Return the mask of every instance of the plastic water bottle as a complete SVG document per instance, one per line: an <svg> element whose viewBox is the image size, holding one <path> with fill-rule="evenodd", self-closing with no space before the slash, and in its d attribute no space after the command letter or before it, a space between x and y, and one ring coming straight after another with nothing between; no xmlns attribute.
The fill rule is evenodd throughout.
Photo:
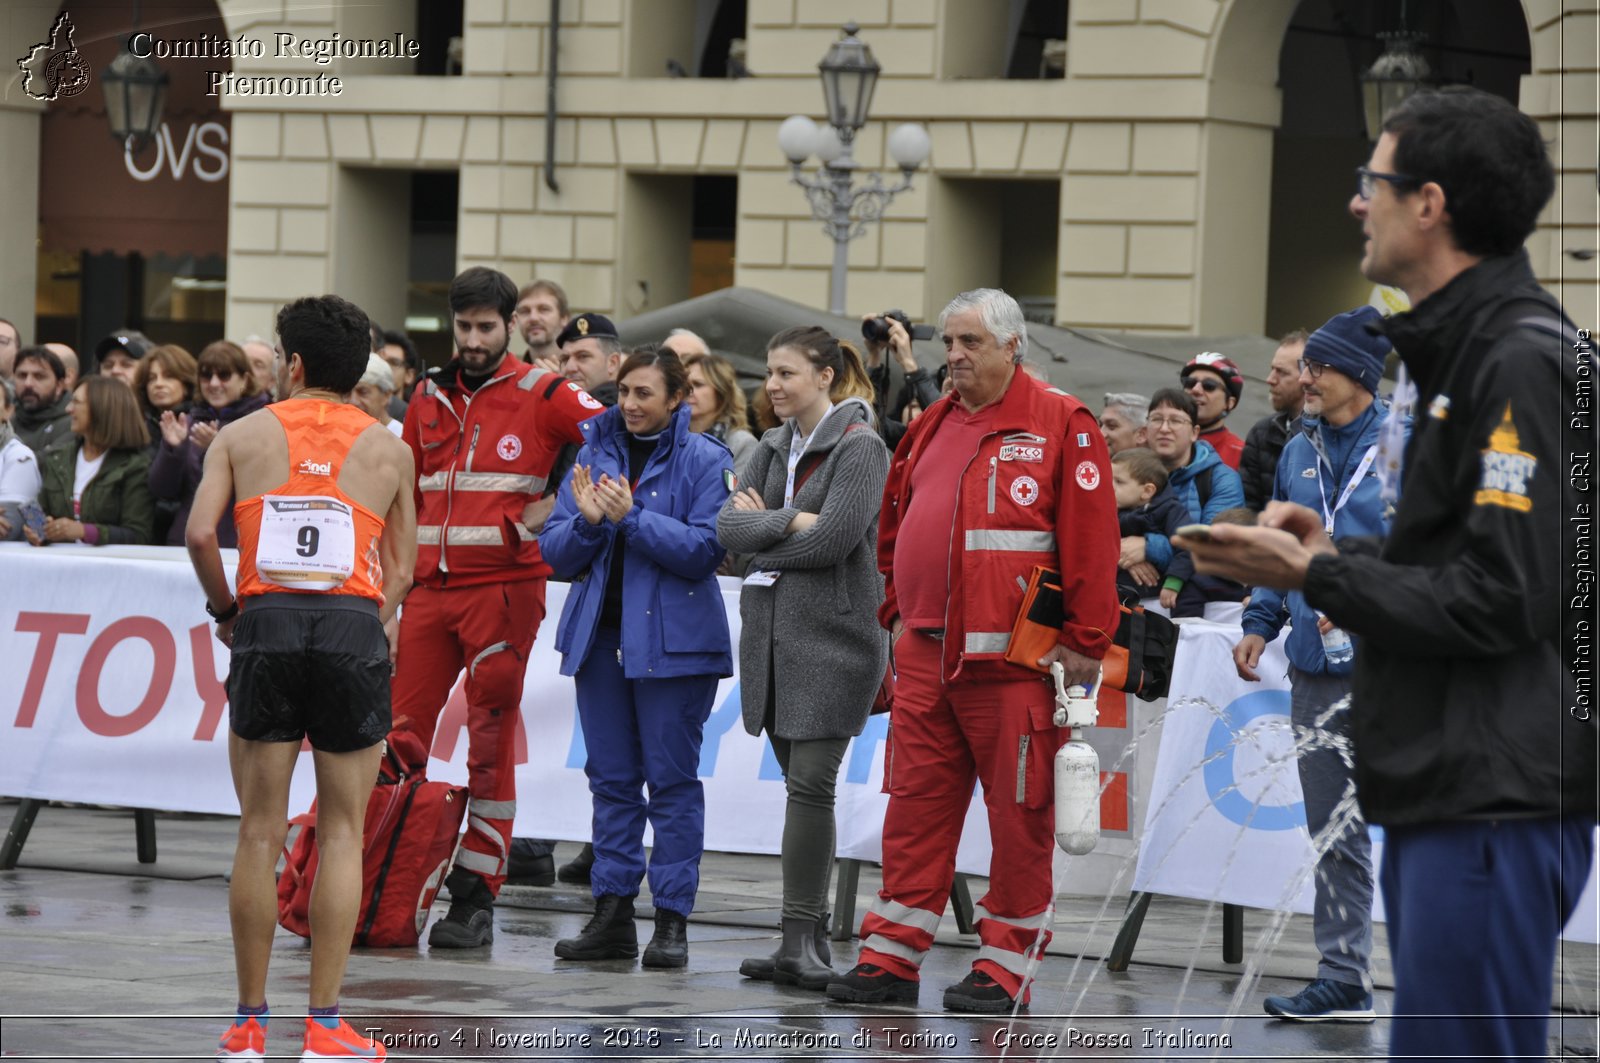
<svg viewBox="0 0 1600 1063"><path fill-rule="evenodd" d="M1347 632L1338 627L1332 627L1328 631L1320 633L1326 659L1331 664L1347 664L1353 660L1353 644ZM1317 615L1319 620L1327 618L1320 611Z"/></svg>

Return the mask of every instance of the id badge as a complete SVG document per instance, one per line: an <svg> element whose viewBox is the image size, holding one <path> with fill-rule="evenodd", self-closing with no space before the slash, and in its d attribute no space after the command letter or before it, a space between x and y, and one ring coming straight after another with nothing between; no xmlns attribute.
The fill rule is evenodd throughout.
<svg viewBox="0 0 1600 1063"><path fill-rule="evenodd" d="M752 571L744 578L743 586L752 586L769 587L773 586L781 575L781 571Z"/></svg>
<svg viewBox="0 0 1600 1063"><path fill-rule="evenodd" d="M340 587L353 573L355 558L355 533L352 507L339 500L323 496L269 496L264 496L256 560L257 571L263 581L281 586L309 590L331 590Z"/></svg>

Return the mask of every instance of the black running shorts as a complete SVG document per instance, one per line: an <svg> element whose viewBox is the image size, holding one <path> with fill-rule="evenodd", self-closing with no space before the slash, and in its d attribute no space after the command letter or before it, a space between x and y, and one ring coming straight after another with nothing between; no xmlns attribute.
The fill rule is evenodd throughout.
<svg viewBox="0 0 1600 1063"><path fill-rule="evenodd" d="M247 598L235 625L227 685L231 731L250 741L285 742L308 738L316 750L339 753L365 749L383 740L391 729L390 666L387 642L374 601L352 596L273 593Z"/></svg>

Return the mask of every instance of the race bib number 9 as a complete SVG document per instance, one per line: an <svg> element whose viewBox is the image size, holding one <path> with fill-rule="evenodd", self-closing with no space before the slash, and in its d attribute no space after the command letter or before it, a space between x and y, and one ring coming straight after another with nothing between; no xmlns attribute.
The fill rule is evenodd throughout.
<svg viewBox="0 0 1600 1063"><path fill-rule="evenodd" d="M340 587L353 572L356 552L353 513L349 505L336 499L320 496L269 496L264 496L256 561L257 571L263 581L281 586L307 590L331 590Z"/></svg>

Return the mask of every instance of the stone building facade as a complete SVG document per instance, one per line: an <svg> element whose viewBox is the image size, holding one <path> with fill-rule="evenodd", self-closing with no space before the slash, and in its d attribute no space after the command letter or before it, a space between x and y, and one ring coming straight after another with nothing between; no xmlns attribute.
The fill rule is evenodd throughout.
<svg viewBox="0 0 1600 1063"><path fill-rule="evenodd" d="M1364 300L1355 223L1337 217L1354 185L1342 155L1323 192L1288 211L1317 219L1329 238L1286 244L1283 196L1304 195L1274 177L1274 138L1285 110L1281 64L1298 0L1070 0L1064 78L1004 78L1005 5L974 0L747 0L743 37L750 78L656 77L697 13L696 0L564 0L554 31L551 0L464 0L461 76L422 76L381 60L337 60L327 69L270 57L233 59L239 75L336 72L345 84L340 96L232 96L223 105L233 113L225 329L230 336L269 332L275 306L306 291L339 290L388 322L405 317L407 175L420 169L459 173L455 265L493 264L519 280L550 276L565 285L575 306L627 316L688 295L684 269L690 182L699 176L735 177L732 281L823 307L832 251L776 145L776 129L787 114L821 112L816 64L847 19L857 22L884 69L856 155L866 169L884 170L886 131L907 120L927 125L933 153L907 192L850 248L849 311L902 307L926 317L956 291L1021 273L1057 323L1169 333L1259 333L1272 326L1268 291L1298 269L1333 278L1292 312L1305 318ZM1579 318L1596 319L1597 265L1566 252L1597 247L1597 0L1502 0L1524 28L1527 72L1514 79L1519 105L1543 124L1560 172L1560 188L1530 245L1537 272ZM231 35L382 36L415 23L419 0L343 6L310 0L221 0L220 11ZM0 239L13 250L33 243L38 105L9 92L0 108L4 152ZM35 269L27 253L0 256L0 316L24 316ZM0 22L0 40L19 54L57 5L16 0ZM553 137L547 127L551 33L557 40ZM1325 90L1345 97L1356 91L1348 80ZM1366 148L1351 137L1352 167Z"/></svg>

